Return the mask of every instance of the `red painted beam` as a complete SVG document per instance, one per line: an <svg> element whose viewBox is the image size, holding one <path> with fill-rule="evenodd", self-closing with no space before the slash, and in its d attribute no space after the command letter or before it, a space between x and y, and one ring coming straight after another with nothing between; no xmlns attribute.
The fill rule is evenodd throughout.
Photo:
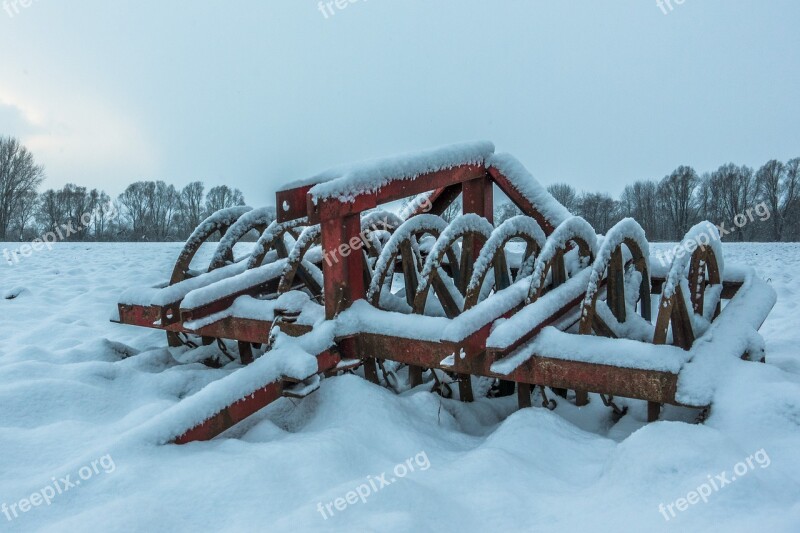
<svg viewBox="0 0 800 533"><path fill-rule="evenodd" d="M282 396L282 381L277 381L264 386L245 398L239 400L208 419L199 425L194 427L175 439L174 444L185 444L190 442L210 440L276 400Z"/></svg>
<svg viewBox="0 0 800 533"><path fill-rule="evenodd" d="M660 403L677 404L676 395L678 375L660 371L618 367L591 363L534 356L509 375L501 377L519 382L558 388L564 388L599 393Z"/></svg>
<svg viewBox="0 0 800 533"><path fill-rule="evenodd" d="M306 198L307 193L313 185L307 185L299 187L276 192L276 207L277 221L280 223L298 219L306 216L307 207Z"/></svg>
<svg viewBox="0 0 800 533"><path fill-rule="evenodd" d="M495 360L509 354L530 340L539 333L546 327L551 326L580 304L585 298L585 293L583 293L569 302L549 317L533 327L528 331L524 333L511 345L507 348L503 349L488 349L490 359Z"/></svg>
<svg viewBox="0 0 800 533"><path fill-rule="evenodd" d="M248 318L232 317L225 318L197 330L192 330L185 328L182 322L165 325L156 323L159 317L159 307L120 304L120 319L118 323L168 331L200 335L206 337L229 339L254 343L267 343L272 322ZM311 330L311 326L279 322L275 324L286 334L295 337L303 335Z"/></svg>
<svg viewBox="0 0 800 533"><path fill-rule="evenodd" d="M617 367L592 363L548 358L534 355L509 375L499 374L490 370L493 359L480 351L490 328L485 327L461 344L455 344L366 333L359 334L357 342L361 356L380 354L380 358L427 368L438 368L459 373L497 378L527 384L581 390L661 403L678 404L675 396L678 375L667 372L642 369ZM441 361L451 355L455 355L453 367L442 365ZM465 358L460 358L460 352L464 348Z"/></svg>
<svg viewBox="0 0 800 533"><path fill-rule="evenodd" d="M483 177L486 171L483 165L462 165L452 168L421 175L413 179L396 179L389 182L377 191L358 194L352 202L343 202L336 198L324 199L314 199L311 194L307 194L307 213L311 223L340 218L360 213L383 204L479 178Z"/></svg>
<svg viewBox="0 0 800 533"><path fill-rule="evenodd" d="M119 303L118 308L120 317L119 323L144 327L169 331L181 331L182 327L180 323L174 321L165 323L162 319L163 308L155 306L147 306Z"/></svg>
<svg viewBox="0 0 800 533"><path fill-rule="evenodd" d="M336 219L325 219L321 224L321 242L324 254L322 263L323 273L326 315L326 319L333 319L338 313L347 309L354 301L365 298L365 289L363 275L363 266L360 231L360 214L355 214Z"/></svg>
<svg viewBox="0 0 800 533"><path fill-rule="evenodd" d="M217 436L258 411L283 396L283 378L266 385L229 405L200 424L190 429L175 439L174 444L184 444L197 441L207 441ZM317 355L318 365L318 373L326 372L336 367L341 359L338 353L334 350L328 350Z"/></svg>
<svg viewBox="0 0 800 533"><path fill-rule="evenodd" d="M436 189L428 199L431 205L428 213L436 215L441 215L457 198L462 192L462 188L461 184L457 184L446 187ZM407 218L427 212L424 209L425 205L424 203L416 208Z"/></svg>
<svg viewBox="0 0 800 533"><path fill-rule="evenodd" d="M503 174L496 168L490 166L487 170L493 181L524 214L535 219L546 235L550 235L554 230L553 226L536 207L515 188L504 174Z"/></svg>

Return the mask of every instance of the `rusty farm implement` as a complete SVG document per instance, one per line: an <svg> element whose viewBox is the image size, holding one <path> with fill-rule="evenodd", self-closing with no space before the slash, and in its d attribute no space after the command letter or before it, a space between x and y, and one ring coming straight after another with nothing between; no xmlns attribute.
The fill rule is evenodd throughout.
<svg viewBox="0 0 800 533"><path fill-rule="evenodd" d="M219 352L243 366L183 401L191 404L162 441L181 443L211 439L282 396L303 398L317 389L322 378L357 369L368 379L398 389L427 384L439 393L471 402L476 396L517 394L520 407L531 406L534 388L548 405L557 394L581 406L595 393L612 407L614 396L648 401L648 420L656 420L664 403L706 409L713 401L713 374L720 358L763 360L763 344L757 332L774 304L775 292L749 269L724 265L719 237L712 223L700 223L689 231L668 265L653 262L643 229L627 218L600 237L584 219L570 215L511 155L495 154L491 143L472 143L364 163L328 172L278 191L275 208L231 208L213 214L196 229L181 251L168 282L159 287L126 291L118 302L120 323L165 330L170 347L186 346L197 361ZM493 224L493 195L499 190L523 213L497 225ZM214 235L221 236L208 266L190 268L196 252ZM234 257L234 245L252 231L260 236L248 256ZM460 197L464 213L447 223L440 215Z"/></svg>

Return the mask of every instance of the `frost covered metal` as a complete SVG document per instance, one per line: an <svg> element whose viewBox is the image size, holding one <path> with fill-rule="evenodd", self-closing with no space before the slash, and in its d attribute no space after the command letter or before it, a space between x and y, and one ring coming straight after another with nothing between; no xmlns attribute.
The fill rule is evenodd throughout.
<svg viewBox="0 0 800 533"><path fill-rule="evenodd" d="M158 428L162 441L182 443L210 439L282 396L301 398L318 390L321 377L354 370L370 380L397 390L426 386L436 392L469 401L479 394L517 395L520 407L531 406L533 388L584 406L594 394L625 397L649 401L649 419L657 420L662 403L706 408L712 404L719 370L742 359L764 360L764 344L757 331L776 301L774 291L751 271L724 264L719 236L707 222L693 227L682 244L687 253L678 255L670 267L655 273L645 232L633 219L622 220L604 236L560 205L512 155L495 155L493 144L480 141L367 162L328 171L278 191L275 208L231 208L212 215L195 230L178 258L169 281L161 286L127 290L118 302L119 322L164 330L178 361L242 365L239 369L176 406L162 418L175 424ZM494 226L494 193L499 190L523 213ZM189 268L196 251L216 233L221 238L207 268ZM233 248L247 233L260 234L249 256L234 258ZM464 213L448 223L441 215L460 196ZM389 207L412 197L398 213Z"/></svg>

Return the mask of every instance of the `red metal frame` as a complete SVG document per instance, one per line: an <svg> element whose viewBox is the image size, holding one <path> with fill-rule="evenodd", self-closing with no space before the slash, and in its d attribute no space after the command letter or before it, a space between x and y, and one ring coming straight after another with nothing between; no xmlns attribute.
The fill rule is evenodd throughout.
<svg viewBox="0 0 800 533"><path fill-rule="evenodd" d="M376 356L417 367L442 369L464 376L479 375L517 382L523 392L533 385L595 392L651 401L651 413L658 413L653 407L665 403L676 404L677 375L672 373L619 367L543 357L535 354L507 376L491 371L492 363L506 356L580 305L586 295L581 295L524 333L507 350L486 349L493 319L460 342L445 342L367 333L336 339L335 347L318 354L318 374L334 373L341 361L359 361L364 365L366 377L377 382ZM325 319L332 319L366 295L363 258L361 252L361 213L380 205L430 191L431 212L440 213L461 194L464 213L475 213L493 222L493 188L495 184L527 215L533 217L549 236L554 226L514 186L497 168L469 164L425 174L412 179L392 179L375 191L358 194L350 201L328 198L314 198L310 192L312 184L277 192L276 198L279 223L308 216L309 224L321 224L321 243L324 255L332 260L322 260ZM179 301L163 307L119 304L120 322L165 330L174 335L181 332L211 338L236 339L249 354L249 343L268 343L272 325L270 321L235 317L224 318L195 331L184 327L187 320L201 318L228 308L238 296L277 289L277 279L226 297L197 309L179 309ZM246 397L236 401L197 426L186 431L174 441L179 444L213 438L282 396L287 383L282 379L265 385ZM461 263L470 266L484 244L481 237L470 237L461 250L472 259ZM276 325L288 335L299 336L309 332L312 327L294 323L280 322ZM732 298L742 284L725 282L722 297ZM652 292L659 292L663 280L653 279ZM520 305L503 316L508 318L521 309ZM462 398L472 390L462 389Z"/></svg>

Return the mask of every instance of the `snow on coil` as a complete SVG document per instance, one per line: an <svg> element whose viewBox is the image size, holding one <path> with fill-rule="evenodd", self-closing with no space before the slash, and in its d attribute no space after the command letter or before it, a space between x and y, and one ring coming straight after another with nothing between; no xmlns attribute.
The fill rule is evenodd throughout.
<svg viewBox="0 0 800 533"><path fill-rule="evenodd" d="M562 250L566 248L567 243L574 240L575 238L579 238L586 242L592 255L596 255L597 243L597 237L592 227L583 218L576 216L571 216L561 223L548 238L540 254L535 263L531 286L531 294L537 294L539 290L543 275L548 264L555 256L558 250Z"/></svg>
<svg viewBox="0 0 800 533"><path fill-rule="evenodd" d="M540 250L545 247L546 237L540 226L533 218L523 215L518 215L508 219L493 231L481 250L481 254L475 264L472 276L467 291L475 290L484 272L492 267L491 261L497 254L501 248L511 236L522 234L529 236L538 244ZM529 275L536 256L532 255L526 262L521 265L517 280Z"/></svg>
<svg viewBox="0 0 800 533"><path fill-rule="evenodd" d="M235 221L253 208L247 206L235 206L217 211L202 221L187 240L184 249L190 249L200 245L203 240L217 228L229 226L235 223Z"/></svg>
<svg viewBox="0 0 800 533"><path fill-rule="evenodd" d="M378 273L386 271L389 280L394 271L394 262L400 250L400 245L411 238L415 234L424 232L439 235L447 228L447 221L436 215L424 214L413 217L396 229L384 247L376 263L374 270L376 274L373 277L366 297L371 300L381 289L381 281Z"/></svg>
<svg viewBox="0 0 800 533"><path fill-rule="evenodd" d="M428 256L420 276L420 285L417 292L421 292L427 289L434 266L434 261L443 256L447 247L451 246L457 239L468 233L477 233L489 240L494 229L488 220L474 213L468 213L457 217L445 228L437 240Z"/></svg>
<svg viewBox="0 0 800 533"><path fill-rule="evenodd" d="M663 296L668 299L675 293L677 285L681 282L689 266L692 255L697 248L699 244L710 246L716 258L721 279L724 275L724 263L721 244L721 238L717 227L710 222L704 221L693 226L676 249L676 254L667 276L663 291Z"/></svg>
<svg viewBox="0 0 800 533"><path fill-rule="evenodd" d="M211 261L211 268L217 268L225 264L227 258L227 254L239 240L243 238L246 234L257 226L267 227L276 219L276 212L274 207L269 206L254 209L245 213L237 219L221 239L213 257Z"/></svg>
<svg viewBox="0 0 800 533"><path fill-rule="evenodd" d="M592 271L585 298L586 305L591 305L592 301L609 263L613 252L627 239L633 240L640 249L646 261L647 271L650 272L649 257L649 244L646 239L645 232L633 218L625 218L613 226L603 240L592 268Z"/></svg>

